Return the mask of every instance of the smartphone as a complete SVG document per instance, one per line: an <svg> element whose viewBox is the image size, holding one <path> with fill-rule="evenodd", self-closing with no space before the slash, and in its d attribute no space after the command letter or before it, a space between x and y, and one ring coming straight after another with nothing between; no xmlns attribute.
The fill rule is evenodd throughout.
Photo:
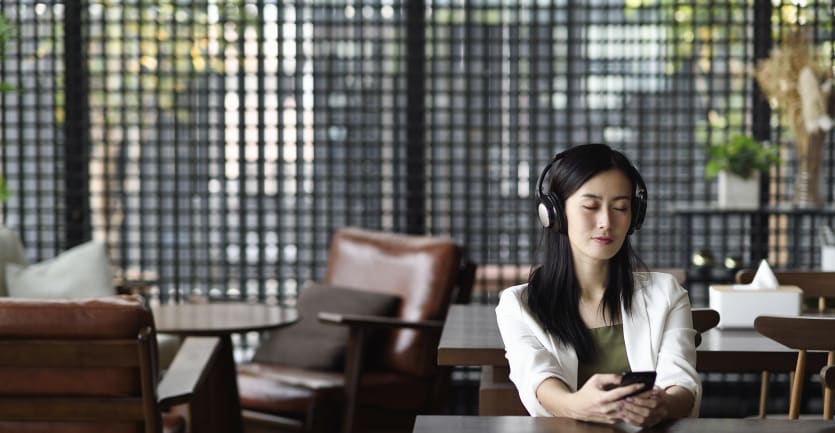
<svg viewBox="0 0 835 433"><path fill-rule="evenodd" d="M624 386L637 383L643 384L643 387L639 390L627 396L631 396L649 390L653 388L656 376L656 371L638 371L636 372L625 372L621 373L621 382L620 386Z"/></svg>

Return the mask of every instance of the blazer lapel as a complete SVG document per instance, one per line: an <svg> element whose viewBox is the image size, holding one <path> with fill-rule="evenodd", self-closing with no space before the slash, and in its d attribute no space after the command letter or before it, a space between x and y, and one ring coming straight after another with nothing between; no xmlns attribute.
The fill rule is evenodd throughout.
<svg viewBox="0 0 835 433"><path fill-rule="evenodd" d="M622 310L624 337L624 342L626 347L627 357L632 371L655 370L655 361L653 345L654 339L653 331L650 324L647 304L643 295L643 289L640 285L636 285L635 292L632 303L632 314L628 315Z"/></svg>

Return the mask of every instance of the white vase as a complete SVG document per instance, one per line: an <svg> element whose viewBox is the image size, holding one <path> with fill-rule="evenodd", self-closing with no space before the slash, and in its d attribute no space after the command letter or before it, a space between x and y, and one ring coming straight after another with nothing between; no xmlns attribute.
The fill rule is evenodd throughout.
<svg viewBox="0 0 835 433"><path fill-rule="evenodd" d="M721 171L718 176L718 207L725 209L756 209L760 207L759 193L760 191L759 172L755 172L750 178L744 179L738 176L725 171Z"/></svg>

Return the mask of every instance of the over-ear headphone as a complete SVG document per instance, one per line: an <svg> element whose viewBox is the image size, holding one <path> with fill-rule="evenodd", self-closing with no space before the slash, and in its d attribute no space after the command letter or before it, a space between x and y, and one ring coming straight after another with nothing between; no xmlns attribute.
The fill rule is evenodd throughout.
<svg viewBox="0 0 835 433"><path fill-rule="evenodd" d="M563 201L555 192L543 193L543 183L551 167L564 157L565 151L557 153L554 157L544 168L538 179L536 191L538 202L538 217L543 227L552 228L561 233L567 233L567 224ZM647 193L645 184L639 172L630 163L628 175L635 186L631 206L632 215L628 235L640 229L644 221L647 207Z"/></svg>

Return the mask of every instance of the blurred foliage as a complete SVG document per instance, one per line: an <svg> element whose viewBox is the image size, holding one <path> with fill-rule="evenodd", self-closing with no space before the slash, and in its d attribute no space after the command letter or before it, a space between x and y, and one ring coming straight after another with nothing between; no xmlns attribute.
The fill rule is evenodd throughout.
<svg viewBox="0 0 835 433"><path fill-rule="evenodd" d="M12 26L4 16L0 14L0 64L5 60L6 42L13 37L13 30ZM5 179L0 172L0 202L4 202L9 197L9 193ZM9 84L5 82L0 82L0 94L2 94L13 90L13 87Z"/></svg>
<svg viewBox="0 0 835 433"><path fill-rule="evenodd" d="M91 8L93 15L106 17L104 27L90 33L88 42L91 47L103 47L108 56L89 56L90 75L104 78L109 83L119 83L119 88L142 89L142 92L122 94L109 92L105 89L90 91L91 105L101 107L129 105L134 106L142 105L135 98L153 94L152 103L162 110L172 113L179 121L187 121L192 114L188 108L178 106L178 96L187 94L196 81L207 74L225 74L244 67L242 51L247 40L260 40L259 11L256 5L242 0L229 0L216 3L203 4L157 0L150 8L148 2L125 2L103 1ZM114 57L124 58L124 70L114 71L108 61ZM120 110L105 110L108 116L117 116ZM110 19L119 16L131 18L126 20ZM119 119L109 119L117 124Z"/></svg>
<svg viewBox="0 0 835 433"><path fill-rule="evenodd" d="M714 177L721 171L726 171L745 179L751 178L755 171L767 172L771 165L780 163L779 151L776 146L759 142L750 135L734 134L728 141L710 146L709 151L709 158L706 168L706 175L709 180Z"/></svg>

